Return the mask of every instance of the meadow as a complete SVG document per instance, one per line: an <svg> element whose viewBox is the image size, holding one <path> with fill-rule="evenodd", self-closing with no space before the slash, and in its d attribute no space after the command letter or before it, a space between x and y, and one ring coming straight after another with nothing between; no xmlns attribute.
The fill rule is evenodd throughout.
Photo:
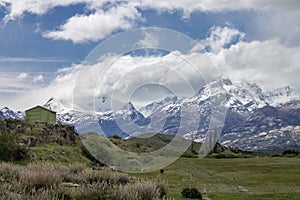
<svg viewBox="0 0 300 200"><path fill-rule="evenodd" d="M182 157L171 165L165 168L164 174L157 171L144 174L130 174L133 176L150 179L161 179L168 184L168 191L167 196L174 199L184 199L181 194L182 189L186 187L195 187L202 193L203 199L224 200L251 200L273 199L277 200L282 199L296 200L300 199L300 157L291 158L279 157L264 157L223 159L207 158L203 159L193 158L184 158Z"/></svg>

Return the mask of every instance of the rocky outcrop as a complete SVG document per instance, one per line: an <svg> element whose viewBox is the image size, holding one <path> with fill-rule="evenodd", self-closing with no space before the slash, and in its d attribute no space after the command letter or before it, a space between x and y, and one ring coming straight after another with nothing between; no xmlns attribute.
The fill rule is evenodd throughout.
<svg viewBox="0 0 300 200"><path fill-rule="evenodd" d="M276 107L266 106L256 111L240 124L227 130L227 132L221 138L223 144L227 145L236 146L242 148L243 150L260 151L268 152L273 151L280 152L287 149L293 149L300 150L300 144L299 140L300 136L300 101L292 101L287 103L280 107L274 108Z"/></svg>
<svg viewBox="0 0 300 200"><path fill-rule="evenodd" d="M41 123L37 123L33 125L27 124L26 122L14 119L0 119L0 131L3 131L18 135L19 143L25 144L27 146L31 147L43 145L47 144L52 143L60 145L73 145L80 140L79 136L76 132L73 126L67 125L58 124L54 125L50 125Z"/></svg>

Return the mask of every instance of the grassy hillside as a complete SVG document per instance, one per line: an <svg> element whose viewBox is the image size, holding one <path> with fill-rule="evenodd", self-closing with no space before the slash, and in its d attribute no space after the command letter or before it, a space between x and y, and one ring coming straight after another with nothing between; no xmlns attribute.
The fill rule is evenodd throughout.
<svg viewBox="0 0 300 200"><path fill-rule="evenodd" d="M72 126L58 124L56 125L50 125L38 123L32 125L22 121L11 119L0 119L0 160L9 161L13 161L19 163L47 162L59 163L69 165L67 164L81 163L88 164L90 161L78 134L77 134Z"/></svg>
<svg viewBox="0 0 300 200"><path fill-rule="evenodd" d="M25 122L11 119L0 120L0 200L33 200L37 199L42 200L87 200L104 200L108 199L119 200L145 200L160 199L165 196L167 189L164 183L158 180L152 181L130 177L127 174L115 172L108 168L100 167L83 145L79 135L75 132L73 127L59 124L57 125L38 124L30 125Z"/></svg>
<svg viewBox="0 0 300 200"><path fill-rule="evenodd" d="M14 158L22 158L13 162L22 165L0 162L0 199L112 199L124 199L131 200L160 198L166 194L169 199L184 199L180 192L185 188L196 188L201 192L204 199L224 200L263 199L300 199L300 157L292 151L287 151L282 154L260 154L248 152L243 152L238 149L225 147L219 144L213 149L213 153L203 159L195 158L190 147L182 157L164 169L164 173L157 171L146 173L131 173L127 174L112 172L106 169L92 170L88 165L92 158L83 143L98 156L103 157L101 150L110 152L111 157L102 159L116 159L115 155L120 155L112 149L112 143L116 145L127 152L145 153L159 150L174 139L183 142L182 138L174 138L174 136L157 134L150 137L146 134L141 138L133 138L124 140L116 136L110 137L108 141L105 137L91 133L83 135L81 139L71 126L38 124L29 125L21 121L11 120L0 120L0 147L1 155L11 154ZM126 162L132 158L130 153L126 153L120 160ZM195 142L194 149L199 149L201 144Z"/></svg>

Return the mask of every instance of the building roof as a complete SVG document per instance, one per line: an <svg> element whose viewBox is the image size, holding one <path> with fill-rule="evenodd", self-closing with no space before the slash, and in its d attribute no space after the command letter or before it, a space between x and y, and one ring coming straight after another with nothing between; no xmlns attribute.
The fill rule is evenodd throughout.
<svg viewBox="0 0 300 200"><path fill-rule="evenodd" d="M41 108L48 111L56 114L56 112L46 108L39 105L37 106L36 106L25 111L26 112L27 112L36 108Z"/></svg>

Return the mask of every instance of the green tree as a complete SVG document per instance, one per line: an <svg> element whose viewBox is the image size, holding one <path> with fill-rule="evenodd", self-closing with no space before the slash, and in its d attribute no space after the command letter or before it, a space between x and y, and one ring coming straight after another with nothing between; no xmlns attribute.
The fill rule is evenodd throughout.
<svg viewBox="0 0 300 200"><path fill-rule="evenodd" d="M15 153L18 148L16 137L15 135L5 131L1 131L3 132L0 132L0 160L5 161L13 161Z"/></svg>

